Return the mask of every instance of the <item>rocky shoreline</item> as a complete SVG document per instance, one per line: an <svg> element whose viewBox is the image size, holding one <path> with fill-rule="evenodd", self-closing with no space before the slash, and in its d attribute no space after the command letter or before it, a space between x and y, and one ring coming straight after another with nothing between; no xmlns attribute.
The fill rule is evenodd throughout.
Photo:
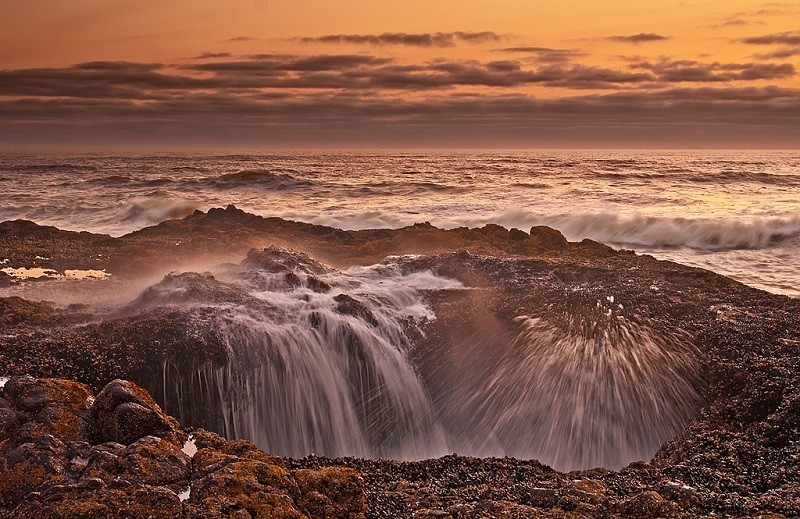
<svg viewBox="0 0 800 519"><path fill-rule="evenodd" d="M12 297L0 297L0 374L71 379L75 382L14 377L2 391L2 481L4 513L10 517L84 517L76 506L136 517L149 507L162 507L170 516L201 517L247 516L378 517L695 517L700 516L795 517L800 515L800 300L769 294L706 271L613 249L594 242L569 243L553 229L507 230L499 226L441 231L425 223L397 230L346 231L250 215L231 207L171 221L118 238L63 231L20 221L0 223L0 255L8 267L104 270L122 280L202 261L240 261L253 247L248 260L228 267L241 280L255 267L283 277L283 283L295 284L298 265L319 259L335 268L372 264L389 255L414 254L397 260L398 268L408 272L432 271L480 290L434 292L427 295L437 317L416 340L414 355L420 366L453 365L460 338L487 333L486 322L512 322L516 316L583 316L581 322L603 323L605 313L665 335L680 329L697 348L697 369L706 402L693 421L659 449L652 459L635 462L618 471L600 469L562 473L534 461L453 456L415 462L317 457L279 459L261 452L247 442L228 440L201 430L183 429L131 383L109 382L118 378L134 380L187 426L220 429L210 408L182 410L162 378L167 368L176 376L208 364L222 366L230 362L214 325L215 313L209 304L241 303L242 295L230 289L231 280L201 273L172 274L153 287L180 287L187 301L200 302L189 311L162 304L146 293L132 304L103 312L88 306L64 306ZM338 311L368 322L373 317L344 293ZM128 402L135 423L150 424L123 436L110 416L126 416ZM117 459L94 476L72 459ZM175 477L134 474L149 458ZM178 453L191 430L200 452L188 461ZM466 314L485 316L471 329L459 318ZM553 323L567 330L579 325L566 317ZM210 484L208 493L193 490L195 478ZM302 279L322 292L330 289L310 277ZM114 404L102 404L114 392L127 394ZM191 480L193 489L187 501L177 498ZM422 373L433 385L442 373ZM18 281L7 276L0 282L18 288ZM270 246L305 252L301 255Z"/></svg>

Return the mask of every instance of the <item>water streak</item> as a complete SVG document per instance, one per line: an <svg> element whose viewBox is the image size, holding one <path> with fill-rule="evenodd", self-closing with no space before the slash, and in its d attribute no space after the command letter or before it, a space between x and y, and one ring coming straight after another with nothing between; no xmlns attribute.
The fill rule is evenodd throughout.
<svg viewBox="0 0 800 519"><path fill-rule="evenodd" d="M561 313L540 317L520 316L511 322L488 323L479 315L462 314L444 327L444 343L423 336L439 326L425 295L441 290L462 294L474 293L457 282L426 271L404 272L401 258L390 258L382 264L339 272L300 254L273 248L250 253L245 263L211 275L175 274L148 290L132 306L141 310L159 306L212 308L195 325L215 330L225 350L226 360L200 362L188 371L177 362L164 366L163 394L167 407L187 423L210 418L210 425L229 437L248 437L272 454L295 456L310 454L421 459L452 453L536 459L563 470L600 466L618 468L636 459L648 459L663 442L677 434L697 413L703 402L696 349L687 335L679 331L666 332L643 318L626 319L618 303L576 304ZM483 331L466 344L449 327L459 329L475 328Z"/></svg>

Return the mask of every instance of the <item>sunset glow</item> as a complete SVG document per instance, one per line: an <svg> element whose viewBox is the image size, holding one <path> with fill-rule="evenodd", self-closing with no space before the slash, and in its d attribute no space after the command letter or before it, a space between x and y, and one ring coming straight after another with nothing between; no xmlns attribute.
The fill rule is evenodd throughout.
<svg viewBox="0 0 800 519"><path fill-rule="evenodd" d="M146 148L397 147L741 147L792 148L800 142L800 82L796 71L800 55L800 6L795 3L726 2L593 2L461 1L385 3L361 0L335 2L254 0L220 3L207 1L155 3L140 0L49 2L6 1L0 3L0 124L6 149L36 145L54 148Z"/></svg>

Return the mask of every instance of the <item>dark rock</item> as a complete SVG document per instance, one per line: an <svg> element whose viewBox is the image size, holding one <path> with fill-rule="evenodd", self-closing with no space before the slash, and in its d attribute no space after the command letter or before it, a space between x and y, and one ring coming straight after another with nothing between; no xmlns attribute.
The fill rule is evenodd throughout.
<svg viewBox="0 0 800 519"><path fill-rule="evenodd" d="M337 311L342 314L359 318L375 326L378 324L377 320L370 310L362 303L351 296L343 293L334 297L334 299L337 303Z"/></svg>
<svg viewBox="0 0 800 519"><path fill-rule="evenodd" d="M16 442L12 439L4 440L0 445L0 510L10 510L23 501L29 493L47 486L62 484L68 482L65 476L66 454L66 447L62 441L50 435L44 434L34 441L26 442Z"/></svg>
<svg viewBox="0 0 800 519"><path fill-rule="evenodd" d="M515 228L511 228L509 231L509 239L516 241L524 241L529 239L530 235L519 229Z"/></svg>
<svg viewBox="0 0 800 519"><path fill-rule="evenodd" d="M15 441L33 440L43 435L51 435L66 441L80 441L86 439L91 393L87 386L70 381L54 379L36 379L29 377L12 377L3 388L3 395L7 405L5 413L7 428L0 432L0 439L11 439Z"/></svg>
<svg viewBox="0 0 800 519"><path fill-rule="evenodd" d="M300 503L312 516L319 517L341 518L343 519L361 516L367 511L367 503L363 492L364 482L358 473L354 469L335 467L327 467L319 470L299 470L294 473L301 493Z"/></svg>
<svg viewBox="0 0 800 519"><path fill-rule="evenodd" d="M246 440L227 440L213 433L201 430L194 431L192 439L199 449L192 458L181 449L188 435L179 429L175 420L165 415L144 390L127 381L115 380L102 390L89 410L90 395L86 386L64 380L19 377L11 379L0 393L0 409L18 414L0 433L0 517L40 518L89 518L128 517L176 518L275 517L362 518L366 510L363 480L354 469L333 467L315 469L287 470L280 459L265 453ZM77 416L83 413L90 419L88 439L105 442L95 445L83 440L87 435ZM188 500L182 501L178 495L188 491ZM76 425L68 426L69 416Z"/></svg>
<svg viewBox="0 0 800 519"><path fill-rule="evenodd" d="M546 253L563 254L570 252L569 244L563 234L556 230L546 226L535 226L530 229L530 235L528 240L525 245L526 251L529 255Z"/></svg>
<svg viewBox="0 0 800 519"><path fill-rule="evenodd" d="M61 486L53 486L41 492L30 496L14 510L12 517L27 518L59 518L104 519L115 517L166 519L175 519L181 517L183 512L180 500L173 491L162 487L142 486L131 489L113 488L98 480L94 480L94 484L81 483Z"/></svg>
<svg viewBox="0 0 800 519"><path fill-rule="evenodd" d="M93 443L116 442L124 444L130 444L143 437L149 435L162 437L180 446L187 436L180 429L178 422L164 413L147 392L129 381L113 380L97 396L91 410L91 420L90 439Z"/></svg>
<svg viewBox="0 0 800 519"><path fill-rule="evenodd" d="M530 503L534 506L541 508L552 508L556 503L558 499L558 495L555 489L534 487L530 489Z"/></svg>

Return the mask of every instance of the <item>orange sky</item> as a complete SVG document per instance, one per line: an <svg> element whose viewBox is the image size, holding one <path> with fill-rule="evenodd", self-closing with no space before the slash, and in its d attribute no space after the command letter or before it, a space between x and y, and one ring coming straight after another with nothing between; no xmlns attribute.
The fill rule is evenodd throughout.
<svg viewBox="0 0 800 519"><path fill-rule="evenodd" d="M709 145L753 141L752 132L759 132L758 146L795 147L799 143L800 3L732 1L697 2L465 0L382 2L371 0L236 0L230 1L72 0L68 2L0 0L0 127L10 136L5 147L68 144L79 136L86 145L173 143L177 146L363 145L368 146L438 144L445 146L632 146Z"/></svg>

